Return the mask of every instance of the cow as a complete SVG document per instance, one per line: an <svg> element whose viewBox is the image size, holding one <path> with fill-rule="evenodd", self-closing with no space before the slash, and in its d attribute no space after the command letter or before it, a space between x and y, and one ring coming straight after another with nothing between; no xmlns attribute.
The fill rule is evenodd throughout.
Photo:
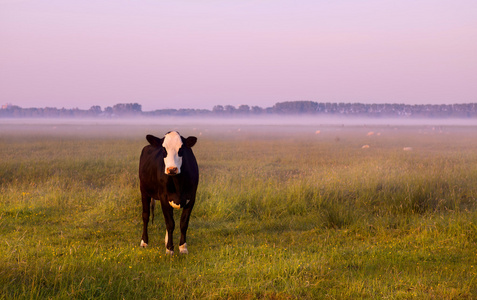
<svg viewBox="0 0 477 300"><path fill-rule="evenodd" d="M139 176L142 205L143 232L140 247L148 247L148 225L150 214L152 209L152 219L154 219L154 210L155 198L160 202L166 225L166 233L165 238L166 254L174 254L173 234L175 223L173 216L174 209L182 209L180 224L181 235L179 245L180 254L187 254L186 234L192 209L194 207L199 178L198 164L191 148L196 144L197 138L193 136L185 138L175 131L170 131L162 139L148 134L146 138L150 145L145 146L142 151L139 164Z"/></svg>

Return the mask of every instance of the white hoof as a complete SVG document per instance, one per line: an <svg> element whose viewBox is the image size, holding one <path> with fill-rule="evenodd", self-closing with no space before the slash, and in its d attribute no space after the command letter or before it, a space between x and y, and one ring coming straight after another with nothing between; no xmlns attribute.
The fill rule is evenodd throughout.
<svg viewBox="0 0 477 300"><path fill-rule="evenodd" d="M172 256L174 253L175 252L167 249L166 250L166 257L168 255Z"/></svg>
<svg viewBox="0 0 477 300"><path fill-rule="evenodd" d="M141 247L145 248L149 245L146 243L142 240L141 239L140 247Z"/></svg>
<svg viewBox="0 0 477 300"><path fill-rule="evenodd" d="M180 253L183 254L188 254L187 244L185 242L184 244L179 246Z"/></svg>

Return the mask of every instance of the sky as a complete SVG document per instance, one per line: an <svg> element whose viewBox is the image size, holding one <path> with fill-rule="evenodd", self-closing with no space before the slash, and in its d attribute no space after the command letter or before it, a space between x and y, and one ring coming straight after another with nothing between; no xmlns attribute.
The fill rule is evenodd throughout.
<svg viewBox="0 0 477 300"><path fill-rule="evenodd" d="M473 0L245 0L170 0L86 0L82 1L60 0L0 0L0 104L9 103L23 107L58 107L88 109L95 104L104 108L119 103L140 103L144 111L172 108L212 109L216 105L242 105L270 107L277 102L303 100L322 102L434 104L477 103L477 1Z"/></svg>

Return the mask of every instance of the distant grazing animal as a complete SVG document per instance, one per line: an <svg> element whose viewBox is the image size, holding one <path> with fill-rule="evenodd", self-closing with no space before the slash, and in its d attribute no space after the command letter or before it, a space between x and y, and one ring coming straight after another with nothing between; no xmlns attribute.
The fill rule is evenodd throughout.
<svg viewBox="0 0 477 300"><path fill-rule="evenodd" d="M187 138L182 137L178 132L173 131L168 133L161 139L151 135L147 135L146 139L151 144L144 147L141 154L139 166L140 192L141 191L143 211L142 213L143 223L143 232L140 246L146 247L148 243L148 223L151 210L152 210L154 220L154 207L155 199L160 200L162 211L165 219L166 227L166 234L165 238L166 250L166 254L173 254L174 249L173 238L173 233L175 225L173 214L174 209L183 208L180 223L181 236L179 244L180 253L187 254L186 234L192 209L194 205L199 178L199 172L196 159L191 148L196 144L197 138L192 136Z"/></svg>

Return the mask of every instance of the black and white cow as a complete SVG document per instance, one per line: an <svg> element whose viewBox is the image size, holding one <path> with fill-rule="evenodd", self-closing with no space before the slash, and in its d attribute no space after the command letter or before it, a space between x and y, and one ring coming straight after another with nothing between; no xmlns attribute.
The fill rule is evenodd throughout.
<svg viewBox="0 0 477 300"><path fill-rule="evenodd" d="M173 209L183 208L180 222L181 236L179 244L180 253L188 253L186 241L186 234L192 209L194 205L199 178L199 172L196 159L191 148L195 145L197 138L192 136L187 138L182 137L178 132L173 131L168 133L162 138L158 138L152 135L147 135L146 139L151 144L144 147L141 154L139 166L140 192L141 191L143 211L142 213L143 223L143 230L142 239L140 245L145 248L148 243L148 225L151 209L153 214L155 199L160 200L161 206L165 220L166 226L166 234L165 238L166 248L166 253L172 255L174 250L173 237L173 232L175 225L173 214Z"/></svg>

